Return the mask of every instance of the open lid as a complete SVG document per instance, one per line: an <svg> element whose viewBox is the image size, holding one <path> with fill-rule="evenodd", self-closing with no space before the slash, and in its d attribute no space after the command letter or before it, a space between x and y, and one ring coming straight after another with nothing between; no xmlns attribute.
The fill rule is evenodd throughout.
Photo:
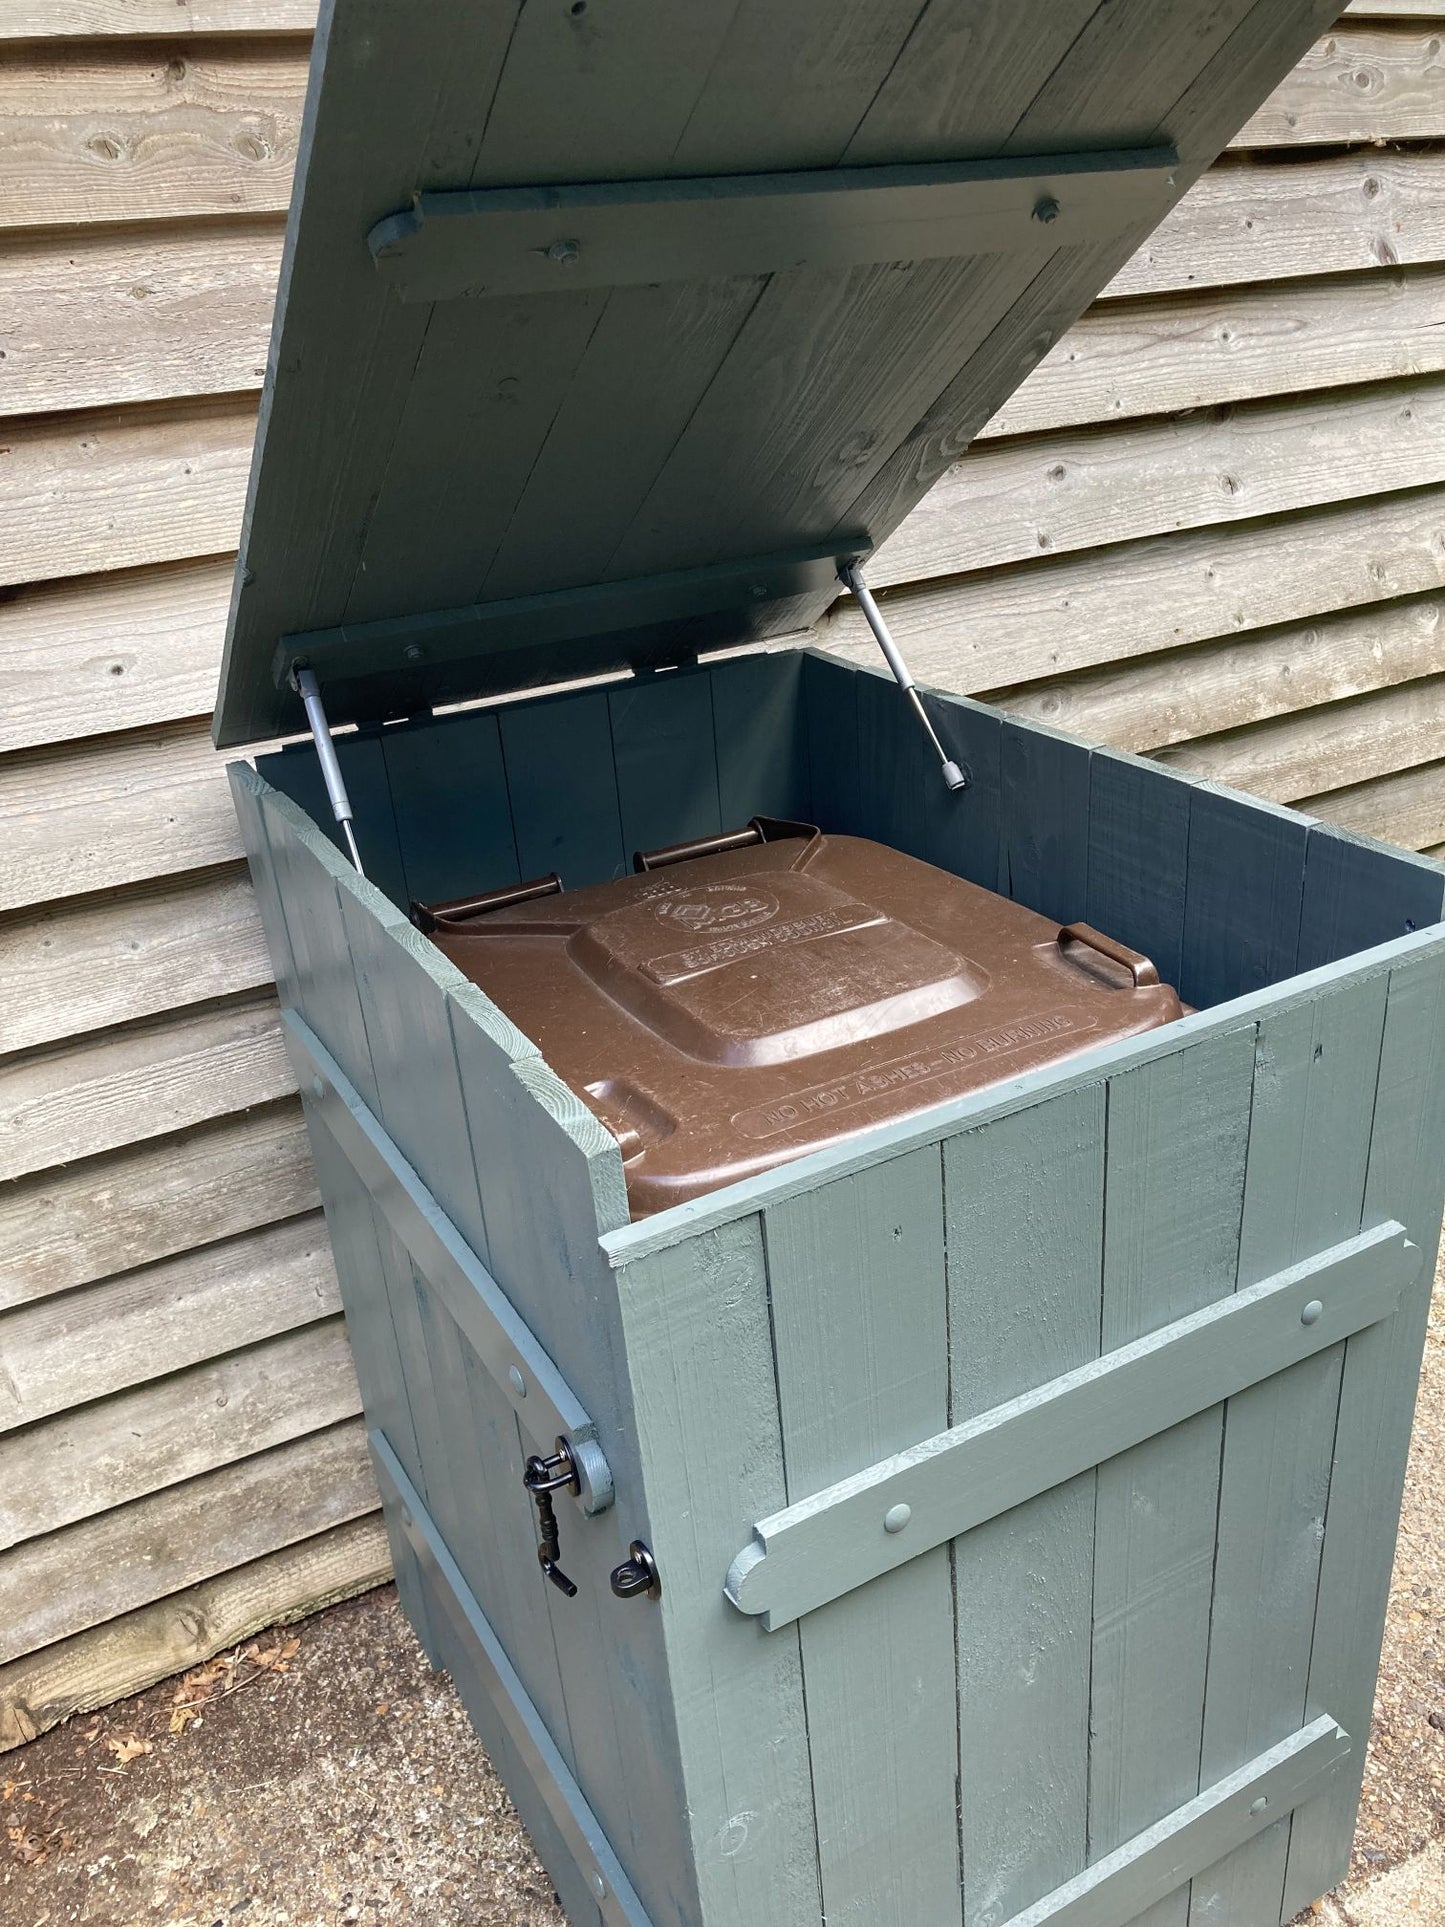
<svg viewBox="0 0 1445 1927"><path fill-rule="evenodd" d="M1334 0L715 0L329 0L322 10L215 726L222 747L302 729L292 668L314 668L333 722L383 719L486 693L689 656L806 626L837 593L836 568L882 541L1334 16Z"/></svg>

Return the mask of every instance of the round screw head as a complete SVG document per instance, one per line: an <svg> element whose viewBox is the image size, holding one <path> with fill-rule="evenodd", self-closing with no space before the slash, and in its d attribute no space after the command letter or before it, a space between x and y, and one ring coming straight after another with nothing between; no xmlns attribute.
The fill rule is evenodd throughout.
<svg viewBox="0 0 1445 1927"><path fill-rule="evenodd" d="M508 1377L509 1383L515 1395L520 1398L525 1398L527 1391L527 1386L525 1378L519 1367L514 1364L508 1368Z"/></svg>
<svg viewBox="0 0 1445 1927"><path fill-rule="evenodd" d="M599 1871L594 1871L591 1876L590 1883L594 1895L599 1899L606 1899L608 1891L606 1881Z"/></svg>
<svg viewBox="0 0 1445 1927"><path fill-rule="evenodd" d="M1032 218L1042 224L1050 224L1058 218L1060 211L1059 203L1054 197L1045 195L1037 201L1032 211Z"/></svg>
<svg viewBox="0 0 1445 1927"><path fill-rule="evenodd" d="M1266 1797L1261 1795L1253 1801L1249 1810L1252 1816L1263 1813L1268 1808L1268 1801Z"/></svg>
<svg viewBox="0 0 1445 1927"><path fill-rule="evenodd" d="M574 239L557 239L545 251L545 258L554 263L564 265L573 263L580 257L580 243Z"/></svg>
<svg viewBox="0 0 1445 1927"><path fill-rule="evenodd" d="M898 1503L888 1509L884 1516L884 1529L891 1534L901 1532L908 1524L911 1518L911 1507L905 1503Z"/></svg>
<svg viewBox="0 0 1445 1927"><path fill-rule="evenodd" d="M1312 1299L1304 1306L1301 1312L1301 1323L1306 1326L1310 1326L1317 1322L1321 1316L1324 1308L1322 1302L1317 1299Z"/></svg>
<svg viewBox="0 0 1445 1927"><path fill-rule="evenodd" d="M422 661L424 652L419 644L413 643L405 647L404 656L406 661L414 664Z"/></svg>
<svg viewBox="0 0 1445 1927"><path fill-rule="evenodd" d="M310 1089L314 1098L318 1100L323 1099L325 1092L325 1084L318 1074L311 1079Z"/></svg>

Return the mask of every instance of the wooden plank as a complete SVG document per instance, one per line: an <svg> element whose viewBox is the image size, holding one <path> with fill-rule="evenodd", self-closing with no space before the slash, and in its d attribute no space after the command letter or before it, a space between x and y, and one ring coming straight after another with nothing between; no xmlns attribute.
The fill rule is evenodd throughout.
<svg viewBox="0 0 1445 1927"><path fill-rule="evenodd" d="M1061 924L1081 920L1087 897L1090 808L1090 751L1086 746L1043 728L1006 720L1001 732L1001 781L1000 892Z"/></svg>
<svg viewBox="0 0 1445 1927"><path fill-rule="evenodd" d="M1066 680L1029 683L990 693L989 698L1011 713L1138 753L1365 695L1437 672L1440 656L1440 628L1445 599L1428 594L1266 631L1087 672Z"/></svg>
<svg viewBox="0 0 1445 1927"><path fill-rule="evenodd" d="M1319 1576L1321 1521L1328 1498L1344 1347L1336 1346L1234 1397L1226 1412L1209 1662L1205 1693L1201 1784L1208 1785L1294 1733L1306 1717L1306 1688ZM1360 1230L1388 978L1379 972L1261 1023L1258 1036L1240 1246L1241 1288ZM1190 1922L1276 1917L1291 1830L1286 1818L1194 1879Z"/></svg>
<svg viewBox="0 0 1445 1927"><path fill-rule="evenodd" d="M7 1377L0 1385L0 1431L7 1431L328 1316L339 1307L325 1230L318 1216L307 1216L9 1312L3 1320Z"/></svg>
<svg viewBox="0 0 1445 1927"><path fill-rule="evenodd" d="M0 1554L0 1599L5 1602L0 1663L5 1663L299 1540L374 1511L377 1495L361 1421L353 1417L326 1431L271 1448L237 1464L216 1469Z"/></svg>
<svg viewBox="0 0 1445 1927"><path fill-rule="evenodd" d="M520 880L498 721L494 712L473 713L389 731L380 739L408 897L427 903L478 893Z"/></svg>
<svg viewBox="0 0 1445 1927"><path fill-rule="evenodd" d="M230 561L202 561L54 583L20 585L0 603L0 668L8 695L0 725L0 749L11 751L204 715L213 703L233 571Z"/></svg>
<svg viewBox="0 0 1445 1927"><path fill-rule="evenodd" d="M1351 1340L1346 1350L1308 1679L1307 1705L1311 1710L1328 1697L1351 1733L1368 1734L1420 1360L1428 1314L1441 1211L1438 1148L1445 1130L1445 981L1438 958L1420 957L1391 971L1364 1202L1365 1222L1397 1210L1426 1257L1420 1278L1393 1320ZM1335 1883L1345 1871L1366 1749L1360 1744L1336 1793L1294 1816L1282 1914L1286 1917Z"/></svg>
<svg viewBox="0 0 1445 1927"><path fill-rule="evenodd" d="M294 1619L384 1582L390 1573L386 1536L378 1513L253 1562L17 1662L0 1672L0 1749L20 1745L73 1714L115 1702L194 1665L270 1625Z"/></svg>
<svg viewBox="0 0 1445 1927"><path fill-rule="evenodd" d="M1365 152L1324 156L1308 151L1281 163L1250 163L1246 156L1233 156L1203 176L1103 291L1108 298L1435 262L1445 259L1445 218L1440 197L1445 155L1371 149Z"/></svg>
<svg viewBox="0 0 1445 1927"><path fill-rule="evenodd" d="M360 1410L350 1346L341 1319L333 1317L34 1425L0 1442L6 1480L0 1502L0 1548L32 1540L165 1488L340 1423Z"/></svg>
<svg viewBox="0 0 1445 1927"><path fill-rule="evenodd" d="M1414 930L1427 928L1445 915L1445 871L1438 865L1402 854L1385 855L1377 847L1346 830L1322 823L1311 827L1307 848L1298 963L1302 971L1341 959Z"/></svg>
<svg viewBox="0 0 1445 1927"><path fill-rule="evenodd" d="M316 0L188 0L179 11L172 0L62 0L5 0L0 9L0 39L44 39L115 36L129 38L232 33L253 34L312 31L316 23Z"/></svg>
<svg viewBox="0 0 1445 1927"><path fill-rule="evenodd" d="M71 749L28 751L0 762L0 814L7 823L7 859L0 880L0 909L13 909L233 861L245 853L223 770L204 725L188 725Z"/></svg>
<svg viewBox="0 0 1445 1927"><path fill-rule="evenodd" d="M1178 985L1183 962L1192 787L1183 782L1161 783L1157 769L1139 760L1099 749L1091 756L1088 829L1089 843L1086 922L1150 956L1163 982Z"/></svg>
<svg viewBox="0 0 1445 1927"><path fill-rule="evenodd" d="M1445 9L1440 0L1349 0L1344 12L1349 16L1368 17L1423 18L1439 19L1445 18Z"/></svg>
<svg viewBox="0 0 1445 1927"><path fill-rule="evenodd" d="M286 1100L191 1131L11 1184L0 1199L0 1311L313 1209L318 1202L304 1128L294 1100Z"/></svg>
<svg viewBox="0 0 1445 1927"><path fill-rule="evenodd" d="M1284 981L1296 972L1308 826L1303 819L1203 786L1190 793L1183 949L1178 989L1186 1002L1202 1008Z"/></svg>
<svg viewBox="0 0 1445 1927"><path fill-rule="evenodd" d="M1092 1469L972 1531L954 1543L964 1927L989 1927L1008 1918L1081 1870L1087 1860L1088 1690L1096 1478ZM943 1147L952 1385L950 1420L955 1425L1097 1356L1103 1221L1104 1087L1099 1083L946 1142Z"/></svg>
<svg viewBox="0 0 1445 1927"><path fill-rule="evenodd" d="M1200 1792L1200 1744L1209 1631L1223 1413L1216 1407L1106 1463L1098 1471L1095 1541L1088 1852L1097 1860ZM1252 1026L1117 1076L1109 1081L1101 1345L1105 1352L1169 1321L1228 1296L1235 1290L1254 1053ZM1188 1894L1182 1890L1139 1916L1145 1927L1166 1927L1187 1920Z"/></svg>
<svg viewBox="0 0 1445 1927"><path fill-rule="evenodd" d="M7 533L0 559L0 585L67 576L233 550L238 535L255 427L255 407L250 397L220 397L20 421L9 430L0 485L0 507Z"/></svg>
<svg viewBox="0 0 1445 1927"><path fill-rule="evenodd" d="M1409 849L1432 850L1445 836L1445 763L1438 762L1393 776L1344 788L1303 800L1299 807L1344 829L1398 843Z"/></svg>
<svg viewBox="0 0 1445 1927"><path fill-rule="evenodd" d="M796 1629L762 1636L723 1599L717 1582L749 1521L783 1504L785 1489L761 1220L748 1218L617 1273L625 1342L637 1395L638 1443L647 1478L646 1538L667 1577L660 1606L676 1677L709 1681L707 1694L685 1693L678 1706L681 1761L702 1906L787 1927L814 1927L821 1909L802 1666Z"/></svg>
<svg viewBox="0 0 1445 1927"><path fill-rule="evenodd" d="M708 676L683 674L635 680L608 692L624 852L629 868L634 853L691 838L715 834L725 827L720 812L711 682Z"/></svg>
<svg viewBox="0 0 1445 1927"><path fill-rule="evenodd" d="M0 132L9 160L9 190L0 223L10 228L284 211L289 198L306 79L307 49L293 42L250 40L233 44L197 42L173 53L161 47L91 43L79 54L74 49L13 47L0 51Z"/></svg>
<svg viewBox="0 0 1445 1927"><path fill-rule="evenodd" d="M1418 376L1445 367L1445 347L1435 335L1445 315L1445 276L1429 268L1413 272L1364 272L1341 278L1295 280L1232 289L1098 303L1079 319L980 433L981 441L1378 380Z"/></svg>
<svg viewBox="0 0 1445 1927"><path fill-rule="evenodd" d="M768 1209L764 1219L784 1462L789 1501L806 1496L944 1428L948 1414L948 1325L941 1162L936 1149L928 1148ZM933 1921L957 1917L960 1889L956 1795L958 1747L951 1561L940 1546L806 1617L800 1630L823 1908L826 1917L870 1919L891 1912Z"/></svg>
<svg viewBox="0 0 1445 1927"><path fill-rule="evenodd" d="M108 898L89 898L0 921L0 1051L25 1049L269 984L273 974L251 888L243 869L231 867L179 880L140 886Z"/></svg>
<svg viewBox="0 0 1445 1927"><path fill-rule="evenodd" d="M1385 27L1345 24L1317 43L1229 144L1235 149L1433 139L1445 132L1441 101L1442 60L1438 33L1412 26Z"/></svg>
<svg viewBox="0 0 1445 1927"><path fill-rule="evenodd" d="M1436 675L1365 695L1322 711L1310 710L1157 752L1160 762L1267 797L1286 802L1437 759L1445 725L1445 676Z"/></svg>
<svg viewBox="0 0 1445 1927"><path fill-rule="evenodd" d="M388 920L407 902L406 886L382 739L378 731L366 729L342 733L334 739L337 758L354 812L353 828L366 878L390 902L384 913ZM296 807L296 838L329 866L332 873L352 869L351 857L325 789L324 773L310 737L284 746L280 752L257 759L256 773L280 795L267 798L267 812L283 798Z"/></svg>
<svg viewBox="0 0 1445 1927"><path fill-rule="evenodd" d="M810 653L805 659L803 683L812 813L822 830L836 834L862 834L866 831L864 790L858 780L860 746L858 693L860 676L835 674L832 658Z"/></svg>
<svg viewBox="0 0 1445 1927"><path fill-rule="evenodd" d="M757 814L796 820L810 820L811 794L802 688L803 658L797 653L766 653L719 662L710 675L718 777L719 813L723 828L743 823Z"/></svg>
<svg viewBox="0 0 1445 1927"><path fill-rule="evenodd" d="M1208 527L1442 482L1445 470L1439 450L1445 419L1445 378L1372 385L1343 394L1244 403L1226 410L979 445L944 475L879 552L869 571L881 584L1005 564L1183 529Z"/></svg>
<svg viewBox="0 0 1445 1927"><path fill-rule="evenodd" d="M0 237L0 331L6 358L0 373L0 415L160 401L175 397L258 389L262 378L280 261L282 227L273 216L200 227L148 227L36 236L24 232Z"/></svg>
<svg viewBox="0 0 1445 1927"><path fill-rule="evenodd" d="M595 691L561 697L552 701L504 706L498 713L518 871L525 880L556 871L569 889L626 874L631 854L624 852L607 692ZM557 781L559 767L566 769L566 783Z"/></svg>
<svg viewBox="0 0 1445 1927"><path fill-rule="evenodd" d="M18 1177L77 1159L96 1156L289 1094L294 1087L281 1042L274 999L240 1001L193 1016L152 1021L143 1026L13 1061L0 1070L0 1177Z"/></svg>
<svg viewBox="0 0 1445 1927"><path fill-rule="evenodd" d="M894 635L917 678L969 695L1026 681L1044 671L1052 676L1445 586L1445 563L1436 541L1441 496L1432 489L1311 511L1243 531L1201 530L1119 545L1103 570L1096 555L1070 556L891 593L882 603ZM869 662L875 647L847 598L836 605L819 633L828 650Z"/></svg>

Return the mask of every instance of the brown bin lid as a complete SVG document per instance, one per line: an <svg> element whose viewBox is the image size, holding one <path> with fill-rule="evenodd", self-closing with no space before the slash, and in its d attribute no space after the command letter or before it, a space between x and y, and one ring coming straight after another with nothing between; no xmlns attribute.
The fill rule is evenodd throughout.
<svg viewBox="0 0 1445 1927"><path fill-rule="evenodd" d="M317 670L334 723L415 713L431 704L683 656L803 627L833 598L837 563L883 540L1334 16L1325 0L1018 0L1003 10L961 0L888 0L849 9L806 0L723 0L706 8L646 0L354 0L322 7L215 729L223 746L301 729L287 673L300 660Z"/></svg>
<svg viewBox="0 0 1445 1927"><path fill-rule="evenodd" d="M511 893L503 907L419 916L440 948L517 1023L620 1141L634 1218L1087 1047L1150 1029L1182 1014L1179 1001L1146 960L1079 926L1061 927L1003 898L873 841L815 834L749 844L570 893Z"/></svg>

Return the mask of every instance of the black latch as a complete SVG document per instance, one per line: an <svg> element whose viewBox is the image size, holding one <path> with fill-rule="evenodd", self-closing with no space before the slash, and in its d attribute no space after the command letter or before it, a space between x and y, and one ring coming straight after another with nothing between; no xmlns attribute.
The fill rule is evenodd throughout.
<svg viewBox="0 0 1445 1927"><path fill-rule="evenodd" d="M645 1596L657 1600L661 1595L661 1579L655 1559L646 1544L639 1540L634 1540L629 1547L629 1558L613 1570L611 1577L611 1589L619 1599L628 1599Z"/></svg>
<svg viewBox="0 0 1445 1927"><path fill-rule="evenodd" d="M535 1455L528 1458L524 1472L524 1485L536 1503L539 1525L538 1561L547 1579L569 1598L576 1595L578 1586L560 1569L560 1536L552 1495L561 1490L580 1491L580 1479L577 1467L566 1440L558 1438L556 1452L548 1458Z"/></svg>

